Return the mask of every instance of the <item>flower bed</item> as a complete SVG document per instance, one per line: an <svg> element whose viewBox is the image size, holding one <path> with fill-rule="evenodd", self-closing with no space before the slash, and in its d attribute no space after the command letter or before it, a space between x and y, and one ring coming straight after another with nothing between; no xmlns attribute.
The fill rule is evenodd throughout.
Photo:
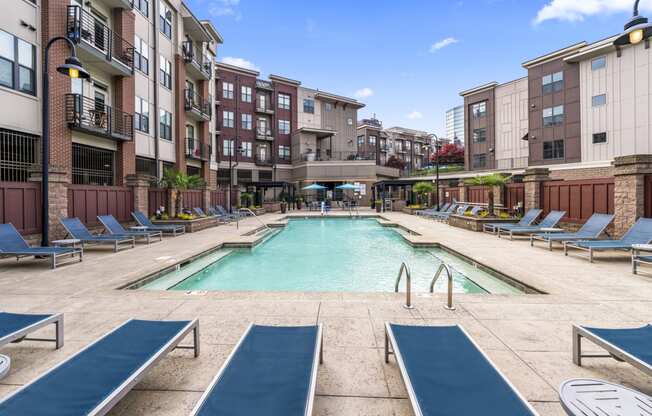
<svg viewBox="0 0 652 416"><path fill-rule="evenodd" d="M200 218L186 219L182 219L176 218L163 220L155 219L151 221L156 225L180 225L184 226L187 233L195 232L212 227L217 226L219 222L218 218L214 217L202 217Z"/></svg>
<svg viewBox="0 0 652 416"><path fill-rule="evenodd" d="M482 233L484 224L491 223L505 223L503 224L517 223L519 220L515 218L481 217L475 217L463 215L451 215L448 220L448 224L452 226Z"/></svg>

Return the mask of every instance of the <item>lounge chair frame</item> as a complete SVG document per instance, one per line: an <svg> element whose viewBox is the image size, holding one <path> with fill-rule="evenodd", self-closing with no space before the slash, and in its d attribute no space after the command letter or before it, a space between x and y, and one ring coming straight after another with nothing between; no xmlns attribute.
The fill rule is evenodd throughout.
<svg viewBox="0 0 652 416"><path fill-rule="evenodd" d="M310 384L308 392L308 400L304 415L311 416L314 405L314 400L316 389L317 375L319 364L323 364L323 338L322 333L323 329L322 324L318 324L318 328L315 349L316 353L313 362ZM232 350L220 369L200 398L191 412L191 416L196 416L201 409L202 406L213 390L230 364L233 358L238 351L254 325L252 322L247 328L235 346Z"/></svg>
<svg viewBox="0 0 652 416"><path fill-rule="evenodd" d="M73 247L67 252L58 254L54 253L37 253L31 254L27 251L21 252L20 250L10 251L4 251L0 248L0 259L5 257L10 258L15 257L18 262L21 258L36 257L50 257L50 265L51 269L55 269L58 265L71 263L75 262L75 254L79 254L79 262L83 262L83 247L80 249ZM26 246L31 248L20 233L15 228L12 223L7 225L10 225ZM64 257L66 256L70 256L70 260L59 264L57 261L59 257Z"/></svg>
<svg viewBox="0 0 652 416"><path fill-rule="evenodd" d="M12 343L16 343L24 341L51 342L55 342L55 349L60 349L64 344L64 319L63 314L59 313L50 316L21 329L0 338L0 346ZM29 338L27 335L51 324L55 324L55 339L45 338Z"/></svg>
<svg viewBox="0 0 652 416"><path fill-rule="evenodd" d="M396 348L397 343L389 322L385 322L385 362L389 364L389 356L394 355L400 370L415 416L424 416L420 407L402 356L400 350ZM469 334L462 325L457 325L475 347L480 353L507 384L519 399L526 405L533 415L538 415L537 412L524 397L486 354Z"/></svg>
<svg viewBox="0 0 652 416"><path fill-rule="evenodd" d="M577 244L577 243L581 241L585 241L583 238L582 240L570 241L565 241L563 244L563 251L565 256L568 256L568 248L570 247L582 251L588 251L588 258L590 263L594 263L594 251L605 251L609 250L620 251L631 251L631 248L627 249L628 248L615 248L607 247L603 249L596 249L593 247L583 247ZM588 241L602 241L598 239L592 240L585 240Z"/></svg>
<svg viewBox="0 0 652 416"><path fill-rule="evenodd" d="M112 244L114 252L118 252L120 244L126 243L130 244L131 248L135 248L135 237L126 237L122 238L118 236L113 239L101 240L92 240L78 239L80 242L82 250L84 250L85 245L95 245ZM71 238L75 238L73 234L68 228L63 221L59 221Z"/></svg>
<svg viewBox="0 0 652 416"><path fill-rule="evenodd" d="M146 375L148 370L156 364L170 352L175 349L193 349L195 358L199 356L199 324L197 318L190 322L172 339L138 369L90 412L89 411L88 416L101 416L105 415ZM96 344L102 341L109 335L128 323L131 320L127 320L121 325L114 329L65 360L41 375L37 378L8 396L1 401L7 400L38 381L65 364L69 361L73 360L79 355ZM193 339L193 346L183 346L179 344L192 330L194 334Z"/></svg>
<svg viewBox="0 0 652 416"><path fill-rule="evenodd" d="M640 360L636 357L596 335L585 328L578 325L573 325L572 335L573 341L573 363L581 367L583 358L612 358L618 361L625 362L630 364L652 377L652 366ZM609 354L586 354L582 353L582 338L585 338L607 351Z"/></svg>
<svg viewBox="0 0 652 416"><path fill-rule="evenodd" d="M123 235L131 237L135 239L142 238L146 240L147 245L150 245L152 237L157 237L159 242L163 240L163 232L158 230L154 231L148 231L146 230L140 231L124 230L125 234L113 233L108 225L103 221L102 216L97 216L98 219L102 224L107 231L109 235L117 235L115 236ZM123 226L114 218L120 226Z"/></svg>
<svg viewBox="0 0 652 416"><path fill-rule="evenodd" d="M171 225L169 227L165 227L165 229L157 227L154 223L153 227L149 225L142 223L136 214L136 212L132 212L131 214L135 221L141 226L149 228L155 231L160 231L163 233L172 233L173 238L175 236L185 234L186 230L185 231L185 226L181 225L177 226Z"/></svg>

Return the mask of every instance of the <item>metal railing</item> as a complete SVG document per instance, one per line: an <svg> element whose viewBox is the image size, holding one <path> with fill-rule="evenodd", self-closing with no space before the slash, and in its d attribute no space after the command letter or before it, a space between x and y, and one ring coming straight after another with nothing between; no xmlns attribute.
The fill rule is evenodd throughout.
<svg viewBox="0 0 652 416"><path fill-rule="evenodd" d="M430 293L434 293L434 287L442 272L446 271L448 282L448 289L447 304L443 307L448 310L455 310L455 307L453 305L453 275L451 270L449 266L442 262L436 272L431 282L430 287Z"/></svg>
<svg viewBox="0 0 652 416"><path fill-rule="evenodd" d="M236 218L236 227L239 228L239 224L240 218L241 217L240 212L244 212L250 214L245 216L253 216L259 223L263 225L263 226L267 231L271 231L271 228L256 215L251 209L247 208L243 208L241 207Z"/></svg>
<svg viewBox="0 0 652 416"><path fill-rule="evenodd" d="M270 156L264 156L257 154L255 154L255 156L254 160L256 165L263 166L272 166L273 162Z"/></svg>
<svg viewBox="0 0 652 416"><path fill-rule="evenodd" d="M39 150L39 140L37 136L11 130L4 129L0 129L0 181L5 182L27 182L30 177L30 172L38 161L40 155Z"/></svg>
<svg viewBox="0 0 652 416"><path fill-rule="evenodd" d="M83 42L91 46L104 55L107 61L115 59L128 67L133 73L134 65L134 47L131 43L124 39L99 20L79 6L68 6L67 13L67 35L73 42L78 43Z"/></svg>
<svg viewBox="0 0 652 416"><path fill-rule="evenodd" d="M182 41L182 55L184 62L192 65L201 72L207 77L210 78L211 76L211 62L202 55L197 53L194 48L194 42L190 41Z"/></svg>
<svg viewBox="0 0 652 416"><path fill-rule="evenodd" d="M273 90L273 84L269 81L258 79L256 81L256 88L271 90Z"/></svg>
<svg viewBox="0 0 652 416"><path fill-rule="evenodd" d="M259 140L273 140L274 136L273 130L269 129L256 128L256 139Z"/></svg>
<svg viewBox="0 0 652 416"><path fill-rule="evenodd" d="M118 109L113 108L99 101L77 94L65 94L65 108L66 122L72 127L107 136L124 140L133 140L133 115Z"/></svg>
<svg viewBox="0 0 652 416"><path fill-rule="evenodd" d="M496 169L513 169L524 168L528 166L528 156L524 157L499 159L496 160Z"/></svg>
<svg viewBox="0 0 652 416"><path fill-rule="evenodd" d="M203 116L210 118L212 114L210 95L207 100L205 99L193 89L184 89L184 102L186 111L194 110L198 112Z"/></svg>
<svg viewBox="0 0 652 416"><path fill-rule="evenodd" d="M300 155L300 160L303 161L376 161L376 153L354 152L342 152L320 151L322 150L312 153L305 153Z"/></svg>
<svg viewBox="0 0 652 416"><path fill-rule="evenodd" d="M395 293L399 293L399 287L401 279L405 271L406 277L406 302L403 308L409 309L413 309L411 302L411 275L410 270L407 264L404 261L401 265L399 272L396 279L395 288Z"/></svg>
<svg viewBox="0 0 652 416"><path fill-rule="evenodd" d="M211 146L207 144L203 143L199 140L195 138L186 138L186 155L191 158L204 161L208 161L210 159L211 151Z"/></svg>

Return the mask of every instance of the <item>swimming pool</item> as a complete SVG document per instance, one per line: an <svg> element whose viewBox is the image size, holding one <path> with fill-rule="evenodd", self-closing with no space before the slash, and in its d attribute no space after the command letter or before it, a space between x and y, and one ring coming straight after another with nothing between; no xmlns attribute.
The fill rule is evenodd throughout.
<svg viewBox="0 0 652 416"><path fill-rule="evenodd" d="M321 218L317 219L291 219L285 228L276 232L260 244L252 248L222 249L201 257L144 285L143 289L197 291L301 291L388 292L393 291L396 277L402 262L406 262L411 268L413 292L427 292L433 276L442 260L453 267L454 274L454 291L458 293L522 293L519 289L476 267L468 261L440 248L416 248L407 243L397 230L382 226L376 219ZM434 287L436 292L446 292L446 278L441 278Z"/></svg>

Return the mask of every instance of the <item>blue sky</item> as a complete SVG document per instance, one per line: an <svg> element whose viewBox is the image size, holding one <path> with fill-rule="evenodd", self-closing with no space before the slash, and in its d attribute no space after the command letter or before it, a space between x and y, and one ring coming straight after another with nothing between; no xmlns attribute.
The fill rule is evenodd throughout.
<svg viewBox="0 0 652 416"><path fill-rule="evenodd" d="M462 102L459 91L490 81L504 82L526 75L520 64L526 60L582 40L595 41L619 32L631 14L632 0L406 0L397 1L345 0L313 1L285 0L186 0L199 18L210 18L226 40L218 52L218 59L256 67L264 77L273 73L300 80L303 85L357 98L368 105L360 111L360 118L376 114L386 127L395 125L443 133L445 110ZM642 13L652 17L652 0L641 0Z"/></svg>

